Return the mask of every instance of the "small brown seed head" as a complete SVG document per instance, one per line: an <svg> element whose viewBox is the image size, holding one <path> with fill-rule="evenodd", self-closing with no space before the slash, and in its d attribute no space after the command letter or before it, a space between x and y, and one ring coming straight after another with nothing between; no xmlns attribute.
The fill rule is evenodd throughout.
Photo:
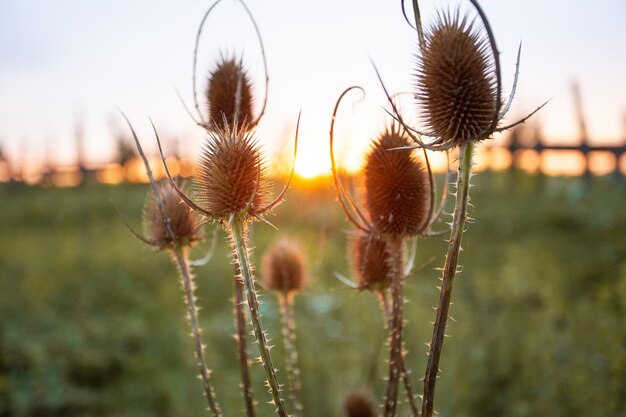
<svg viewBox="0 0 626 417"><path fill-rule="evenodd" d="M393 149L410 145L409 141L405 134L392 125L374 142L370 151L366 158L366 163L364 168L365 184L365 203L375 227L382 235L401 237L412 236L422 232L428 222L431 195L430 188L429 175L422 160L413 155L412 150L408 149Z"/></svg>
<svg viewBox="0 0 626 417"><path fill-rule="evenodd" d="M306 282L306 275L304 257L298 245L294 240L282 239L269 250L263 257L263 284L265 288L283 293L289 293L293 291L301 291Z"/></svg>
<svg viewBox="0 0 626 417"><path fill-rule="evenodd" d="M266 203L268 196L269 181L267 177L266 168L259 145L252 132L226 126L222 126L215 130L209 132L200 152L200 156L196 173L194 178L199 205L214 217L225 219L232 215L243 213L254 216L258 213Z"/></svg>
<svg viewBox="0 0 626 417"><path fill-rule="evenodd" d="M358 392L351 392L346 398L344 402L344 413L345 417L376 417L377 415L373 404L369 397L362 393Z"/></svg>
<svg viewBox="0 0 626 417"><path fill-rule="evenodd" d="M209 123L211 128L222 126L225 123L232 128L241 128L252 123L254 119L252 112L252 89L250 81L240 62L234 58L229 59L224 59L218 64L216 69L210 73L206 93L209 116ZM235 126L235 119L237 119L237 126Z"/></svg>
<svg viewBox="0 0 626 417"><path fill-rule="evenodd" d="M169 182L159 182L157 185L161 199L173 233L173 240L170 235L164 222L163 216L155 195L154 190L150 193L145 205L144 214L144 227L147 239L154 247L159 250L173 246L173 244L184 246L190 246L200 239L200 235L197 228L195 215L191 209L182 200L177 192Z"/></svg>
<svg viewBox="0 0 626 417"><path fill-rule="evenodd" d="M373 291L382 291L389 287L391 280L392 258L387 241L378 235L361 231L357 231L351 237L349 241L349 250L351 263L356 275L359 289Z"/></svg>
<svg viewBox="0 0 626 417"><path fill-rule="evenodd" d="M461 18L458 12L454 14L442 14L426 34L425 43L419 62L417 74L417 98L430 134L438 138L434 143L459 145L470 140L482 140L489 136L494 117L497 98L497 84L489 51L489 41L465 17Z"/></svg>

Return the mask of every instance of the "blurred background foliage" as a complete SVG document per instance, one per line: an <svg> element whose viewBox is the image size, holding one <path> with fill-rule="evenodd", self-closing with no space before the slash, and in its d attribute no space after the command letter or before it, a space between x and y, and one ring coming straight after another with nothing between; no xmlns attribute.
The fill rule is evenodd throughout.
<svg viewBox="0 0 626 417"><path fill-rule="evenodd" d="M452 314L456 321L449 326L437 391L437 408L441 416L469 417L576 416L613 417L626 416L626 203L624 181L606 178L552 178L521 173L482 173L475 177L472 198L476 218L465 237L461 262L465 268L454 290ZM74 188L45 188L0 184L0 416L208 416L198 382L177 274L166 254L152 252L128 232L111 203L112 199L135 229L141 229L140 213L149 187L136 185L104 186L90 182ZM350 274L345 250L347 225L328 182L300 182L288 194L287 200L270 219L280 230L259 223L252 229L257 263L266 248L281 235L296 237L302 244L309 260L310 286L295 302L306 416L340 416L342 398L355 388L383 398L387 339L376 298L348 288L334 278L334 271ZM227 246L220 230L217 253L208 265L196 269L202 323L218 399L226 416L244 414L235 352L231 298L233 281ZM418 392L426 360L424 343L430 340L439 273L432 269L443 264L444 237L419 239L416 265L427 264L407 281L407 359ZM284 369L277 305L273 295L264 295L262 311L273 338L279 368ZM273 415L260 366L252 367L260 417ZM209 245L207 241L194 250L194 257L201 258ZM399 415L408 415L405 403Z"/></svg>

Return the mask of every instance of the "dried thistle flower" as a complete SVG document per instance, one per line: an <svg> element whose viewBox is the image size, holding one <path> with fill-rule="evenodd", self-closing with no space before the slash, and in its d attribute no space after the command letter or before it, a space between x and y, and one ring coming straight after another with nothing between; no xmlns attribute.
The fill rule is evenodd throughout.
<svg viewBox="0 0 626 417"><path fill-rule="evenodd" d="M192 210L183 201L175 189L167 182L156 183L166 213L169 219L169 223L174 236L173 240L169 233L166 226L154 192L150 193L146 201L144 212L144 227L146 235L146 241L150 243L153 247L159 250L172 247L176 245L181 246L191 246L201 238L198 229L196 221L196 217Z"/></svg>
<svg viewBox="0 0 626 417"><path fill-rule="evenodd" d="M364 213L358 206L338 176L334 153L334 128L337 112L342 99L351 91L357 89L363 91L362 87L352 86L343 91L335 105L329 133L331 165L338 200L349 221L359 230L368 233L378 233L390 239L402 239L406 237L431 234L430 228L440 216L446 199L442 198L439 208L435 210L434 182L431 168L425 150L423 159L413 154L407 130L400 128L401 124L392 123L373 143L363 168L365 205L369 213ZM444 186L444 196L447 190Z"/></svg>
<svg viewBox="0 0 626 417"><path fill-rule="evenodd" d="M273 246L264 256L262 261L264 274L263 279L263 286L268 289L283 293L297 292L302 290L307 281L305 264L303 254L299 246L295 241L287 239L281 239L278 243Z"/></svg>
<svg viewBox="0 0 626 417"><path fill-rule="evenodd" d="M233 214L244 212L252 216L259 215L263 206L267 203L269 183L260 147L253 133L223 125L218 130L209 132L201 150L195 181L199 205L214 218L227 218Z"/></svg>
<svg viewBox="0 0 626 417"><path fill-rule="evenodd" d="M349 241L349 251L352 265L357 277L358 288L362 290L377 291L383 291L391 285L392 255L389 250L389 246L386 240L374 233L368 233L356 230Z"/></svg>
<svg viewBox="0 0 626 417"><path fill-rule="evenodd" d="M365 203L374 226L379 232L385 235L404 237L416 235L423 231L430 221L431 189L429 174L422 160L413 155L411 149L395 149L409 146L409 138L395 125L391 125L373 144L369 154L366 158L366 163L363 171L365 178Z"/></svg>
<svg viewBox="0 0 626 417"><path fill-rule="evenodd" d="M418 60L416 97L423 113L422 117L429 130L421 131L407 125L388 91L376 66L374 68L395 117L418 147L435 151L441 151L490 138L495 133L501 132L523 123L547 104L546 102L524 117L507 125L500 125L511 107L515 94L518 79L521 50L521 42L517 54L516 70L511 92L505 104L502 100L502 84L499 54L492 29L484 12L476 0L469 0L480 18L481 26L477 27L466 16L461 18L459 13L442 13L426 33L422 30L421 17L417 0L413 2L420 49ZM422 137L429 137L427 142Z"/></svg>
<svg viewBox="0 0 626 417"><path fill-rule="evenodd" d="M239 267L254 334L259 347L260 361L265 369L267 385L278 413L279 417L288 417L272 358L267 334L262 323L250 259L248 236L248 222L254 219L263 220L263 214L268 213L283 199L293 176L293 166L286 185L272 202L264 204L268 196L268 181L260 149L252 131L240 129L236 126L231 127L226 123L217 129L208 131L208 137L201 152L198 171L194 177L198 191L199 203L195 203L192 199L177 187L168 168L158 135L154 128L160 154L168 179L179 195L192 209L212 220L218 220L228 233L233 246L233 257ZM299 115L295 133L294 164L297 152L297 142L300 119Z"/></svg>
<svg viewBox="0 0 626 417"><path fill-rule="evenodd" d="M344 415L347 417L376 417L375 407L369 397L362 393L358 392L353 392L348 395L344 401Z"/></svg>
<svg viewBox="0 0 626 417"><path fill-rule="evenodd" d="M244 70L240 60L222 57L215 70L209 74L209 82L205 91L208 108L208 112L202 111L199 102L199 95L197 91L197 69L200 40L204 27L207 23L209 17L221 0L215 0L205 13L197 30L193 56L192 88L193 92L193 101L196 112L195 116L185 104L183 98L179 97L186 111L196 124L207 130L211 130L221 125L225 115L227 124L232 127L251 128L257 125L263 116L266 108L269 84L268 67L264 44L259 27L249 8L243 0L238 0L251 22L257 37L263 62L264 76L264 92L263 97L260 101L261 105L255 120L252 116L253 97L248 76Z"/></svg>
<svg viewBox="0 0 626 417"><path fill-rule="evenodd" d="M396 117L419 147L432 150L444 150L459 147L459 165L456 184L456 199L444 267L442 269L442 282L425 374L421 417L431 417L434 412L434 395L454 280L458 269L458 261L467 214L473 153L475 143L524 122L546 104L542 105L525 117L508 126L498 126L512 104L517 83L521 46L518 50L515 78L507 103L503 106L501 89L502 83L498 49L489 21L477 0L469 0L480 18L481 26L477 28L458 12L441 14L425 35L422 28L418 2L413 1L415 20L421 53L417 76L417 95L429 132L419 132L404 123L385 87L383 87ZM428 144L421 140L421 136L434 137Z"/></svg>
<svg viewBox="0 0 626 417"><path fill-rule="evenodd" d="M215 128L224 123L233 128L235 127L239 129L246 125L250 125L254 120L252 106L253 108L252 90L251 83L247 74L243 68L242 63L234 58L223 58L218 64L216 68L210 73L206 92L206 96L208 108L209 124L210 128Z"/></svg>
<svg viewBox="0 0 626 417"><path fill-rule="evenodd" d="M338 176L333 149L336 114L341 101L346 94L354 89L364 90L357 86L346 88L337 100L331 121L329 140L332 172L338 199L347 217L365 237L365 241L355 243L357 268L376 267L373 277L362 276L357 288L380 285L379 294L384 297L385 284L390 287L392 306L387 320L390 333L389 370L384 411L385 417L394 417L396 408L399 380L402 375L408 392L412 391L406 375L402 348L403 318L403 284L408 268L403 266L403 241L405 237L430 234L429 228L438 218L442 208L434 210L434 183L426 152L423 162L412 154L407 132L399 130L398 125L393 124L375 141L367 157L363 173L365 177L365 204L368 210L370 219L359 209ZM367 253L367 240L379 237L387 247L375 243L378 247L376 253ZM365 279L383 279L381 284L373 285ZM409 400L415 416L416 406L410 394ZM388 254L389 260L384 259Z"/></svg>
<svg viewBox="0 0 626 417"><path fill-rule="evenodd" d="M449 13L441 14L431 27L425 34L425 44L421 52L417 75L417 96L430 134L438 139L431 144L451 144L455 146L470 140L483 140L492 134L495 127L493 122L498 94L496 76L493 69L493 60L489 53L490 47L488 38L466 17L461 18L458 11L453 14Z"/></svg>

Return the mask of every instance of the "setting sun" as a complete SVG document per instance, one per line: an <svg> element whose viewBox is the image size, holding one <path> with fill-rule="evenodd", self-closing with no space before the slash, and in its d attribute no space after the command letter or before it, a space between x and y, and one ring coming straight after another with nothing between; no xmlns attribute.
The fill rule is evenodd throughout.
<svg viewBox="0 0 626 417"><path fill-rule="evenodd" d="M298 159L295 166L295 170L297 175L303 178L311 179L312 178L325 175L330 172L330 162L325 159L329 159L320 155L314 155L310 156L304 155L299 155Z"/></svg>

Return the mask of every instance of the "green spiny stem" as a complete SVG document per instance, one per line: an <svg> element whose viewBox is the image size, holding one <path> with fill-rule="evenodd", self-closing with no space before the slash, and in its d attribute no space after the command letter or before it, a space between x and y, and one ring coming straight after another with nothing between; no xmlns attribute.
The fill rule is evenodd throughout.
<svg viewBox="0 0 626 417"><path fill-rule="evenodd" d="M400 238L393 238L389 240L390 246L390 250L393 255L393 276L391 289L392 297L392 310L390 326L390 350L389 369L386 398L384 405L384 417L393 417L395 413L397 400L398 384L401 371L402 356L403 306L403 301L402 289L404 278L402 260L402 242Z"/></svg>
<svg viewBox="0 0 626 417"><path fill-rule="evenodd" d="M303 406L300 400L301 382L299 377L300 373L298 365L298 356L296 346L296 342L295 321L293 315L293 293L279 293L279 301L281 313L282 334L287 357L286 366L289 388L289 397L292 402L295 409L293 416L298 417L302 414Z"/></svg>
<svg viewBox="0 0 626 417"><path fill-rule="evenodd" d="M266 373L267 383L272 399L272 403L276 406L279 417L288 417L284 402L280 394L280 388L271 356L266 333L262 323L257 296L246 244L245 231L246 226L242 220L238 219L234 219L230 227L230 231L235 249L236 259L241 271L244 284L246 297L254 333L259 348L260 356Z"/></svg>
<svg viewBox="0 0 626 417"><path fill-rule="evenodd" d="M404 358L404 342L402 348L402 354L400 366L401 375L405 388L411 412L413 417L419 417L419 411L415 402L415 397L408 370L407 370ZM385 315L385 322L388 330L391 332L392 324L392 320L391 311L387 295L385 291L380 291L379 296L384 315Z"/></svg>
<svg viewBox="0 0 626 417"><path fill-rule="evenodd" d="M195 353L205 396L208 402L209 407L214 417L221 417L221 411L215 400L215 394L210 379L211 371L207 368L204 353L204 349L202 341L202 334L199 323L198 314L194 293L194 287L193 278L190 269L187 250L179 244L174 244L172 250L173 257L179 268L184 293L187 306L187 314L192 330L192 335Z"/></svg>
<svg viewBox="0 0 626 417"><path fill-rule="evenodd" d="M469 141L460 147L460 161L457 176L457 193L450 238L443 270L442 283L432 339L430 345L424 380L424 386L421 417L432 417L434 409L434 398L435 388L447 320L449 316L449 310L454 279L457 271L458 260L465 223L469 196L469 188L472 168L473 142Z"/></svg>
<svg viewBox="0 0 626 417"><path fill-rule="evenodd" d="M248 417L255 417L255 413L253 393L249 370L249 358L247 350L247 337L245 327L244 293L245 289L244 285L238 265L235 265L235 295L233 299L236 331L235 338L237 342L238 351L242 381L242 387L246 409L246 413Z"/></svg>

